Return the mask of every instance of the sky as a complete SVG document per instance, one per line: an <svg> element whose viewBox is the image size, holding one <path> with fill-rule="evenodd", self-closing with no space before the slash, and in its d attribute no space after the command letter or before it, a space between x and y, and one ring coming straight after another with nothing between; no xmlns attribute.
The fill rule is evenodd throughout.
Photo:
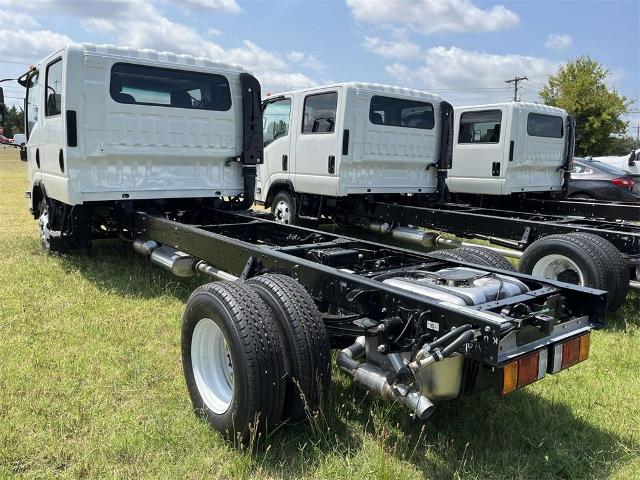
<svg viewBox="0 0 640 480"><path fill-rule="evenodd" d="M455 105L508 101L513 97L513 87L504 81L519 75L530 79L521 83L521 100L537 102L540 85L565 61L587 54L610 70L608 85L636 102L629 117L629 132L635 135L640 119L640 0L531 0L509 1L447 0L23 0L0 0L0 78L15 78L40 59L66 44L87 42L185 53L244 66L259 78L266 93L343 81L375 82L422 89L436 93ZM3 83L8 103L20 104L23 90L14 82Z"/></svg>

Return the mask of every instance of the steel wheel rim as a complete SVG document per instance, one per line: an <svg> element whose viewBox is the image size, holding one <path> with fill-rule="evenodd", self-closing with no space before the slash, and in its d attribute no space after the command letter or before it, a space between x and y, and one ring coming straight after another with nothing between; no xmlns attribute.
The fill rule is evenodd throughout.
<svg viewBox="0 0 640 480"><path fill-rule="evenodd" d="M535 264L531 273L535 276L553 280L566 281L566 280L559 278L563 273L572 272L579 278L577 284L583 286L585 285L584 276L581 270L575 262L570 258L560 254L551 254L542 258ZM570 284L575 282L566 282Z"/></svg>
<svg viewBox="0 0 640 480"><path fill-rule="evenodd" d="M193 332L191 348L191 358L192 368L197 388L207 408L217 414L223 414L229 409L233 399L233 367L229 350L223 333L219 326L211 319L200 319Z"/></svg>
<svg viewBox="0 0 640 480"><path fill-rule="evenodd" d="M48 206L44 206L38 220L39 226L41 243L45 248L49 247L50 239L49 221Z"/></svg>
<svg viewBox="0 0 640 480"><path fill-rule="evenodd" d="M280 200L275 206L274 211L275 221L279 223L287 224L291 224L291 208L289 204L284 200Z"/></svg>

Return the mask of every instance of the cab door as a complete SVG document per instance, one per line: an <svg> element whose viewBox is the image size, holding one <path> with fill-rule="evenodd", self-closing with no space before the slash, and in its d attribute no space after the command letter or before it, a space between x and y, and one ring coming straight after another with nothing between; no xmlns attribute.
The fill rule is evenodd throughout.
<svg viewBox="0 0 640 480"><path fill-rule="evenodd" d="M291 143L290 125L292 97L287 96L267 100L263 107L263 126L264 162L259 166L258 176L260 180L260 191L256 193L260 200L264 201L270 188L275 184L282 183L288 183L291 175L290 147Z"/></svg>
<svg viewBox="0 0 640 480"><path fill-rule="evenodd" d="M65 179L66 175L66 161L64 149L64 139L65 139L63 107L64 95L64 57L57 57L45 64L44 103L44 115L42 119L42 143L39 154L40 168L46 181L47 194L52 198L60 200L66 200L67 192Z"/></svg>
<svg viewBox="0 0 640 480"><path fill-rule="evenodd" d="M460 111L456 112L456 136L454 140L453 163L450 175L449 188L453 192L478 194L501 195L506 170L505 157L507 138L507 122L508 116L505 106L491 109Z"/></svg>
<svg viewBox="0 0 640 480"><path fill-rule="evenodd" d="M336 123L341 116L340 105L341 88L331 88L330 89L315 91L306 95L302 98L301 113L298 119L298 131L295 146L295 158L293 164L293 179L294 187L297 192L333 196L337 196L338 178L338 133L340 126Z"/></svg>

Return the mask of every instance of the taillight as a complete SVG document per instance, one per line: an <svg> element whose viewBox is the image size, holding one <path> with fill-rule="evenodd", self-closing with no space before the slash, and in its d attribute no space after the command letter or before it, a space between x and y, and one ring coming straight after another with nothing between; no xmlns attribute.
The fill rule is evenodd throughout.
<svg viewBox="0 0 640 480"><path fill-rule="evenodd" d="M631 179L622 177L620 178L615 178L611 180L611 183L619 187L625 189L630 190L632 189L634 185L634 181Z"/></svg>
<svg viewBox="0 0 640 480"><path fill-rule="evenodd" d="M506 394L532 383L544 377L546 371L548 354L546 349L541 350L515 361L509 363L503 369L503 377L502 394Z"/></svg>
<svg viewBox="0 0 640 480"><path fill-rule="evenodd" d="M555 373L561 370L572 366L587 359L589 355L590 341L590 334L588 333L555 345L552 348L548 369L548 373Z"/></svg>
<svg viewBox="0 0 640 480"><path fill-rule="evenodd" d="M548 349L543 349L507 364L503 367L502 388L502 394L507 394L517 389L530 384L544 377L546 373L555 373L561 370L572 366L587 359L589 355L590 343L590 332L554 345Z"/></svg>

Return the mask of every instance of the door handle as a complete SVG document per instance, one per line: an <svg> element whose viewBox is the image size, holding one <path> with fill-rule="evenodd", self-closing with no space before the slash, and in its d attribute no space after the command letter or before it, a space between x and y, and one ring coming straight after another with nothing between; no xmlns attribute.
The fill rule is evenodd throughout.
<svg viewBox="0 0 640 480"><path fill-rule="evenodd" d="M328 158L328 173L333 174L335 173L335 157L334 155L330 155Z"/></svg>
<svg viewBox="0 0 640 480"><path fill-rule="evenodd" d="M500 174L500 166L501 166L500 162L493 162L492 165L492 176L499 176Z"/></svg>
<svg viewBox="0 0 640 480"><path fill-rule="evenodd" d="M288 155L284 154L282 157L282 169L283 171L287 171L288 167Z"/></svg>

